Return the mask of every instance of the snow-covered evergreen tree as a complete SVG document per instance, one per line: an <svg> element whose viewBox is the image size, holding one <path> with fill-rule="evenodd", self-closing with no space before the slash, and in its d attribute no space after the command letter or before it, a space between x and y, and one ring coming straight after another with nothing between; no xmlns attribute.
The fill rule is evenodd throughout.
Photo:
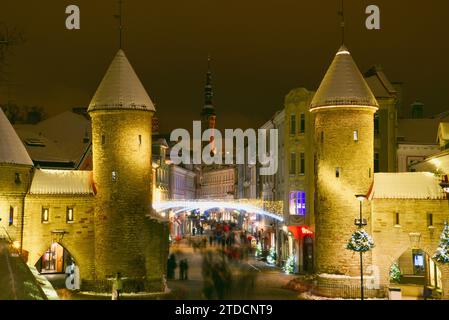
<svg viewBox="0 0 449 320"><path fill-rule="evenodd" d="M440 241L439 246L436 251L433 257L433 259L440 263L444 264L448 264L449 262L449 224L445 221L445 226L442 233L440 237Z"/></svg>

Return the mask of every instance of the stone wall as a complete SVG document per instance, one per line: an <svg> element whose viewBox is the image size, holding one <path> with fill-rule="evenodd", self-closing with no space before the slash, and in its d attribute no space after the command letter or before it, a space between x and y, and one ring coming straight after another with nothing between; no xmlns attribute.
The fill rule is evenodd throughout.
<svg viewBox="0 0 449 320"><path fill-rule="evenodd" d="M373 178L373 156L374 144L373 139L374 109L353 107L349 108L339 107L320 110L316 112L315 125L316 168L317 190L317 205L315 209L316 233L316 268L318 273L350 275L359 275L359 258L351 251L346 249L346 245L356 228L353 221L359 217L359 202L356 198L355 194L367 194L372 184ZM366 203L363 207L363 215L368 221L367 231L370 232L370 211ZM365 261L369 264L371 260L369 251L365 256ZM358 130L358 141L354 140L354 130ZM335 173L339 167L339 178Z"/></svg>
<svg viewBox="0 0 449 320"><path fill-rule="evenodd" d="M93 134L93 163L94 181L96 193L95 204L95 274L101 290L104 290L104 281L120 272L129 283L133 282L126 291L141 290L146 276L146 248L152 244L147 241L148 233L154 232L146 227L146 217L151 211L151 174L152 170L151 157L151 134L152 112L132 110L91 111Z"/></svg>
<svg viewBox="0 0 449 320"><path fill-rule="evenodd" d="M411 249L422 249L430 258L434 254L439 242L439 238L444 226L444 221L449 220L449 204L447 200L417 200L409 199L405 200L397 199L375 199L371 202L372 210L372 234L376 245L373 251L373 265L378 266L380 273L380 283L384 285L389 285L389 272L391 265L399 259L403 254ZM449 298L449 274L446 267L440 266L442 273L443 286L446 298ZM428 213L433 213L433 226L429 226L428 219ZM400 225L396 225L395 213L399 212ZM416 242L414 239L420 239Z"/></svg>
<svg viewBox="0 0 449 320"><path fill-rule="evenodd" d="M0 229L6 230L6 231L13 241L17 241L20 245L21 238L22 218L24 210L24 200L29 188L32 174L32 168L29 166L0 164ZM13 213L13 218L12 225L9 224L10 211L12 207Z"/></svg>
<svg viewBox="0 0 449 320"><path fill-rule="evenodd" d="M93 201L93 196L55 195L27 195L25 205L24 230L24 238L23 249L28 252L28 264L35 265L44 253L50 246L52 242L57 242L65 248L74 259L80 270L81 279L92 279L94 275L94 225L93 220L94 216ZM74 208L74 221L68 223L66 217L68 207ZM42 208L49 208L49 219L48 223L42 223ZM65 232L62 238L53 231Z"/></svg>

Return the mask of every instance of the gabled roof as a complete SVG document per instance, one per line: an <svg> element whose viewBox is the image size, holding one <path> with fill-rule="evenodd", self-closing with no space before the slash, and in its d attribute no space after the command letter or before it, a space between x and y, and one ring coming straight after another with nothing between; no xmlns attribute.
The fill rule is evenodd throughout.
<svg viewBox="0 0 449 320"><path fill-rule="evenodd" d="M350 106L364 106L377 108L379 105L372 92L359 70L346 47L342 46L337 53L313 99L310 108L313 109L323 107Z"/></svg>
<svg viewBox="0 0 449 320"><path fill-rule="evenodd" d="M417 199L440 200L445 199L445 195L440 185L439 186L440 181L434 174L426 172L410 172L406 173L376 173L374 176L374 181L372 189L369 196L370 199Z"/></svg>
<svg viewBox="0 0 449 320"><path fill-rule="evenodd" d="M365 74L365 79L376 99L383 98L389 98L397 96L397 91L386 76L383 70L380 66L374 66L368 70Z"/></svg>
<svg viewBox="0 0 449 320"><path fill-rule="evenodd" d="M129 109L151 111L155 111L154 105L128 60L124 52L120 49L113 60L94 96L88 108L88 112L99 110Z"/></svg>
<svg viewBox="0 0 449 320"><path fill-rule="evenodd" d="M26 165L33 166L33 163L22 142L9 121L1 108L0 109L0 164L13 164Z"/></svg>
<svg viewBox="0 0 449 320"><path fill-rule="evenodd" d="M36 170L33 179L30 190L30 194L60 195L83 195L94 194L92 179L92 171L82 171L76 170L77 171L66 170L43 170Z"/></svg>

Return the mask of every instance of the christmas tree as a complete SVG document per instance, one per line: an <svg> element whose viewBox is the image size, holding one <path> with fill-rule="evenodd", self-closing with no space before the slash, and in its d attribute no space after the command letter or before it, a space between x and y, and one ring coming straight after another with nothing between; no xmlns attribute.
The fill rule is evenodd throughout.
<svg viewBox="0 0 449 320"><path fill-rule="evenodd" d="M274 265L276 262L276 252L274 248L271 248L267 257L267 261L269 265L270 264Z"/></svg>
<svg viewBox="0 0 449 320"><path fill-rule="evenodd" d="M255 256L257 258L261 258L262 256L262 247L260 242L259 242L256 247Z"/></svg>
<svg viewBox="0 0 449 320"><path fill-rule="evenodd" d="M398 263L395 263L391 266L390 271L390 279L391 281L396 283L400 283L402 276Z"/></svg>
<svg viewBox="0 0 449 320"><path fill-rule="evenodd" d="M295 257L293 256L289 256L283 268L283 271L287 274L293 274L295 270Z"/></svg>
<svg viewBox="0 0 449 320"><path fill-rule="evenodd" d="M444 264L448 264L449 262L449 225L446 220L445 225L445 226L442 233L440 237L440 241L439 246L436 251L433 257L433 259L440 263Z"/></svg>
<svg viewBox="0 0 449 320"><path fill-rule="evenodd" d="M374 242L370 236L364 229L360 229L360 230L355 231L352 235L346 247L347 249L358 252L366 252L371 250L374 246Z"/></svg>

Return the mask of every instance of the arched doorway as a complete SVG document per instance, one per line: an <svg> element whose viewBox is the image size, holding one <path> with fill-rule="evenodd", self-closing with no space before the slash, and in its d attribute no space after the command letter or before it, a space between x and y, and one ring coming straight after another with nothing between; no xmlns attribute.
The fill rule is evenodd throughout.
<svg viewBox="0 0 449 320"><path fill-rule="evenodd" d="M80 288L80 270L77 262L67 249L57 242L53 242L42 255L35 265L36 269L43 275L46 277L56 290L64 289L77 290Z"/></svg>
<svg viewBox="0 0 449 320"><path fill-rule="evenodd" d="M313 241L312 237L308 236L303 237L303 266L304 272L308 273L312 273L313 271Z"/></svg>
<svg viewBox="0 0 449 320"><path fill-rule="evenodd" d="M428 254L424 250L418 249L412 249L410 248L406 250L390 268L390 282L395 285L401 288L403 297L408 297L412 299L433 298L437 298L441 297L442 291L442 277L441 272L438 266Z"/></svg>
<svg viewBox="0 0 449 320"><path fill-rule="evenodd" d="M56 242L53 242L50 246L44 253L38 261L35 266L38 271L43 274L60 274L65 273L68 266L75 262L73 258L69 252L63 246Z"/></svg>

